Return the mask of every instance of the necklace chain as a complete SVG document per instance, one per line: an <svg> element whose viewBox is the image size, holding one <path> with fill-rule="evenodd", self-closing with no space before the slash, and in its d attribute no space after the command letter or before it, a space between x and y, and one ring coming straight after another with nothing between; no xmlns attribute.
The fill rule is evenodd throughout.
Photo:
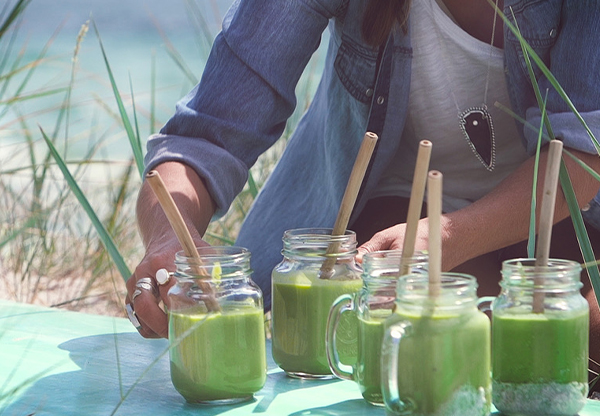
<svg viewBox="0 0 600 416"><path fill-rule="evenodd" d="M489 88L492 55L494 46L494 39L496 28L497 13L499 0L495 0L494 14L492 26L492 35L489 44L490 45L488 58L486 68L486 80L484 90L483 105L487 110L487 96ZM449 62L445 49L441 42L442 36L437 25L434 25L437 34L438 44L446 62ZM450 86L450 91L456 108L458 113L463 113L459 106L453 89ZM431 14L431 10L427 11L434 22L436 18ZM443 2L443 0L433 0L433 2ZM446 12L438 5L444 14ZM451 84L448 79L449 86Z"/></svg>
<svg viewBox="0 0 600 416"><path fill-rule="evenodd" d="M494 39L496 28L496 22L498 6L498 0L495 0L494 14L492 26L492 33L487 64L486 77L484 91L483 102L481 106L475 106L462 111L459 106L452 86L448 78L448 83L451 95L456 108L459 121L459 126L469 146L474 154L488 171L493 171L495 164L495 136L492 119L487 106L487 96L489 87L492 55L494 46ZM433 20L438 39L438 44L446 62L449 62L445 49L441 42L442 36L435 22L435 17L431 14L431 10L427 10ZM432 0L435 1L444 1L442 0Z"/></svg>
<svg viewBox="0 0 600 416"><path fill-rule="evenodd" d="M490 75L490 63L492 58L492 54L494 45L494 41L496 29L496 25L498 5L498 0L495 0L494 7L494 11L492 27L492 33L490 43L490 47L487 66L486 83L484 93L484 98L483 102L487 107L487 97L489 85Z"/></svg>

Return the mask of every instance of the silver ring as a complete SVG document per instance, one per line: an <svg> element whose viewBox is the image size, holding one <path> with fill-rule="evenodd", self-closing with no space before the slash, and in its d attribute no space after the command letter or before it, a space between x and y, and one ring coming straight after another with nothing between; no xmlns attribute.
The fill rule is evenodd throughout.
<svg viewBox="0 0 600 416"><path fill-rule="evenodd" d="M152 278L148 277L143 277L145 278L140 278L136 283L136 287L141 290L142 289L151 291L155 296L158 295L158 289Z"/></svg>
<svg viewBox="0 0 600 416"><path fill-rule="evenodd" d="M139 280L136 284L136 287L139 289L143 289L147 290L152 291L154 292L155 288L152 284L144 282L139 282Z"/></svg>
<svg viewBox="0 0 600 416"><path fill-rule="evenodd" d="M126 309L128 317L130 321L136 329L137 330L139 331L142 327L139 321L131 304L127 303L126 305Z"/></svg>
<svg viewBox="0 0 600 416"><path fill-rule="evenodd" d="M131 297L132 304L134 302L136 297L140 295L143 292L140 289L136 289L133 293Z"/></svg>
<svg viewBox="0 0 600 416"><path fill-rule="evenodd" d="M145 277L137 280L137 284L145 283L153 285L153 279L150 277Z"/></svg>

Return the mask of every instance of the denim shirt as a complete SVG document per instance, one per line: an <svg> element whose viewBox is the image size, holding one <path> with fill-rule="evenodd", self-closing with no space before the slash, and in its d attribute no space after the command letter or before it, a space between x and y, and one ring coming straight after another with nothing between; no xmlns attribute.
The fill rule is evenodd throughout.
<svg viewBox="0 0 600 416"><path fill-rule="evenodd" d="M408 29L397 28L381 51L365 43L360 33L361 19L368 0L237 0L226 15L222 31L216 38L200 83L177 104L176 112L159 133L149 139L145 165L148 170L165 161L176 160L191 165L203 179L217 207L216 217L223 215L246 182L249 170L259 156L280 137L296 103L295 87L308 61L319 45L323 31L329 28L330 38L323 74L311 105L293 133L282 156L255 201L243 224L236 244L248 248L252 254L253 278L264 292L266 309L270 307L271 270L281 260L282 234L287 229L310 227L332 227L358 150L366 130L377 132L379 139L350 222L360 212L390 159L396 153L404 126L409 94L412 49ZM600 42L600 3L596 0L504 0L504 13L515 17L523 36L554 74L596 137L600 138L600 59L597 47ZM507 81L513 111L535 128L518 128L523 131L523 144L530 154L535 152L541 118L518 40L505 26L505 61ZM541 92L549 89L547 107L554 134L563 140L565 147L596 153L589 134L536 67ZM600 228L600 197L596 196L585 213L586 219Z"/></svg>

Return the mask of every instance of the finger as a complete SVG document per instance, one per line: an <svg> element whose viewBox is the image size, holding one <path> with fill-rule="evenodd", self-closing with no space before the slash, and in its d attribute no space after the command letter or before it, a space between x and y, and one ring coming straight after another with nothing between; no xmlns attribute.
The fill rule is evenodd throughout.
<svg viewBox="0 0 600 416"><path fill-rule="evenodd" d="M356 257L357 261L361 262L365 254L383 250L393 250L402 248L402 237L403 235L398 225L397 225L381 231L373 235L373 237L362 245L357 249L358 253Z"/></svg>
<svg viewBox="0 0 600 416"><path fill-rule="evenodd" d="M359 253L363 255L369 253L375 252L376 251L388 249L390 244L389 240L389 236L384 232L379 232L374 235L371 239L366 242L357 249Z"/></svg>
<svg viewBox="0 0 600 416"><path fill-rule="evenodd" d="M134 309L139 321L142 325L143 330L139 333L149 338L161 337L166 338L168 337L168 329L167 316L163 310L159 307L159 300L157 297L151 290L143 289L140 294L136 296L133 302Z"/></svg>
<svg viewBox="0 0 600 416"><path fill-rule="evenodd" d="M367 247L360 246L357 250L357 256L356 254L355 259L358 263L362 264L364 255L368 253L369 253L369 251Z"/></svg>
<svg viewBox="0 0 600 416"><path fill-rule="evenodd" d="M162 337L154 332L154 331L147 329L143 326L142 326L138 331L142 337L149 339L155 339L162 338Z"/></svg>
<svg viewBox="0 0 600 416"><path fill-rule="evenodd" d="M160 336L153 331L144 326L141 319L138 316L134 309L132 298L134 295L131 296L127 293L125 300L125 305L127 314L129 319L132 324L141 335L145 338L159 338ZM135 294L139 289L134 290L135 297L140 295Z"/></svg>
<svg viewBox="0 0 600 416"><path fill-rule="evenodd" d="M158 288L160 296L167 308L170 308L170 304L168 294L169 289L177 283L173 277L174 273L167 270L168 269L163 268L156 271L156 280L158 284Z"/></svg>
<svg viewBox="0 0 600 416"><path fill-rule="evenodd" d="M126 303L126 311L129 319L132 324L139 333L145 338L159 338L159 335L150 330L144 328L133 308L132 303Z"/></svg>

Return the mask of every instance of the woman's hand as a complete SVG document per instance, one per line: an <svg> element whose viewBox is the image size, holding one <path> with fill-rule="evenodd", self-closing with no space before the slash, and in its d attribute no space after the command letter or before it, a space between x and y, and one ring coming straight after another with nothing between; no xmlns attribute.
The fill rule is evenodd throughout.
<svg viewBox="0 0 600 416"><path fill-rule="evenodd" d="M363 256L367 253L383 250L402 250L406 231L406 224L398 224L394 226L383 230L373 235L373 237L358 248L357 261L362 263ZM427 250L428 244L428 225L427 218L420 219L417 229L415 244L415 251L422 250Z"/></svg>
<svg viewBox="0 0 600 416"><path fill-rule="evenodd" d="M529 158L487 195L464 208L442 215L441 221L442 245L442 270L449 271L467 261L527 239L529 228L534 159ZM598 191L598 182L576 162L569 157L563 157L577 196L579 205L583 206L593 198ZM368 252L391 249L402 249L406 227L405 224L399 224L375 234L372 239L363 244L358 250L357 260L362 262L362 256ZM415 250L428 250L428 224L425 217L418 222ZM570 215L563 192L557 192L554 220L555 224ZM600 160L598 156L570 150L575 155L596 171L600 171ZM544 172L547 158L547 150L545 146L540 154L540 172ZM541 174L537 187L537 200L542 201L543 183L544 178Z"/></svg>
<svg viewBox="0 0 600 416"><path fill-rule="evenodd" d="M183 250L175 235L169 235L149 246L145 255L126 284L127 292L125 303L132 308L128 311L130 318L142 336L148 338L168 338L168 328L167 315L161 305L161 301L169 308L168 290L176 283L169 273L175 271L174 261L176 253ZM195 240L197 247L208 245L203 240ZM135 318L139 322L139 326L135 324ZM161 274L157 280L157 272Z"/></svg>

